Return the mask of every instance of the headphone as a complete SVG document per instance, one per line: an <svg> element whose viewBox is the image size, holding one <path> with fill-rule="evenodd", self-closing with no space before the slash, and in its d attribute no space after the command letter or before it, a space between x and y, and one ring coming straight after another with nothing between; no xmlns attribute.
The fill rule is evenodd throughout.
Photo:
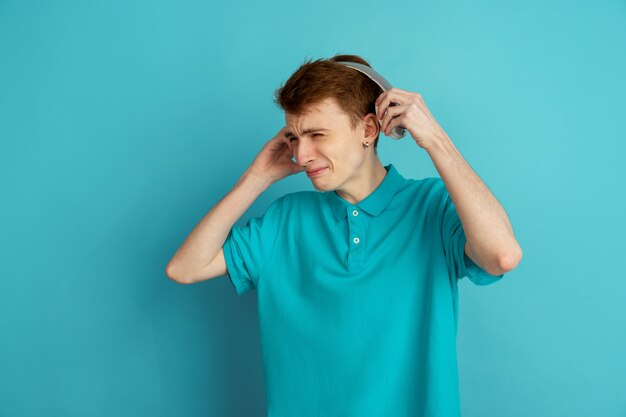
<svg viewBox="0 0 626 417"><path fill-rule="evenodd" d="M370 67L359 63L350 62L342 61L337 61L336 63L344 65L350 67L359 71L369 77L373 81L384 91L386 91L392 88L392 85L381 75ZM407 130L400 126L395 126L392 130L389 137L396 139L400 139L404 137ZM398 105L398 103L392 102L388 106L394 106ZM379 126L382 126L382 122L378 120ZM378 113L378 107L376 104L376 113Z"/></svg>

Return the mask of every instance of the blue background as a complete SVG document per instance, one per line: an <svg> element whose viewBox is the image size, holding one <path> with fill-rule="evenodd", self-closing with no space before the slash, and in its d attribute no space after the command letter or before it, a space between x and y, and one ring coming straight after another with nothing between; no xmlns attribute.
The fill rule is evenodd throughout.
<svg viewBox="0 0 626 417"><path fill-rule="evenodd" d="M272 103L273 93L306 58L326 58L338 53L360 54L396 87L421 93L428 107L463 155L506 209L525 255L518 267L493 286L479 287L466 280L460 283L458 344L463 417L626 416L624 388L626 342L624 254L626 199L624 190L626 35L625 1L435 2L321 1L295 4L291 2L117 1L0 2L0 258L0 416L263 416L265 405L255 292L238 297L226 276L185 287L169 280L164 273L167 262L200 219L230 190L264 144L284 125L284 114ZM427 154L410 139L395 141L381 135L379 153L383 164L394 163L405 177L439 176ZM315 189L302 172L270 186L239 221L261 214L273 199L288 192Z"/></svg>

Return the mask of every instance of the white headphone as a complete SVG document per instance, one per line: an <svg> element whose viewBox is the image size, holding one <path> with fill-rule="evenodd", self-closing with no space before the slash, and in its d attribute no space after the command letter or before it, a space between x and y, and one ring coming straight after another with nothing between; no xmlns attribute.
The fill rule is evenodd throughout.
<svg viewBox="0 0 626 417"><path fill-rule="evenodd" d="M371 79L384 91L386 91L392 88L392 86L385 78L370 67L359 63L350 62L342 61L335 62L355 69L365 74ZM392 129L392 131L389 137L396 139L400 139L404 137L407 130L400 126L397 126ZM391 101L390 106L395 106L399 104ZM374 106L376 107L376 112L378 112L378 106ZM379 126L381 123L379 120Z"/></svg>

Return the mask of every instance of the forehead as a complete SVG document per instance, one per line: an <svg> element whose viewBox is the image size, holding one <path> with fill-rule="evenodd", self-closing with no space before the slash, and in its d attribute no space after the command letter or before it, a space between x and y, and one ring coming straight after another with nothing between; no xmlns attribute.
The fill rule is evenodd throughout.
<svg viewBox="0 0 626 417"><path fill-rule="evenodd" d="M288 133L308 133L313 129L326 129L333 130L342 128L349 120L348 116L338 105L335 100L331 98L327 98L319 103L309 106L304 113L297 115L289 113L285 113L285 117L286 125L288 129Z"/></svg>

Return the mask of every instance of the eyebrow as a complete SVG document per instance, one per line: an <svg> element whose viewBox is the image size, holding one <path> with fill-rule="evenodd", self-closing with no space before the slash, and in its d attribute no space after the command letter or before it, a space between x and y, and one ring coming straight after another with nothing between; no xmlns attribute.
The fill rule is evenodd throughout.
<svg viewBox="0 0 626 417"><path fill-rule="evenodd" d="M302 131L302 133L306 135L307 134L320 131L329 131L329 129L323 128L309 128ZM289 131L285 133L285 135L287 138L296 137L292 132Z"/></svg>

